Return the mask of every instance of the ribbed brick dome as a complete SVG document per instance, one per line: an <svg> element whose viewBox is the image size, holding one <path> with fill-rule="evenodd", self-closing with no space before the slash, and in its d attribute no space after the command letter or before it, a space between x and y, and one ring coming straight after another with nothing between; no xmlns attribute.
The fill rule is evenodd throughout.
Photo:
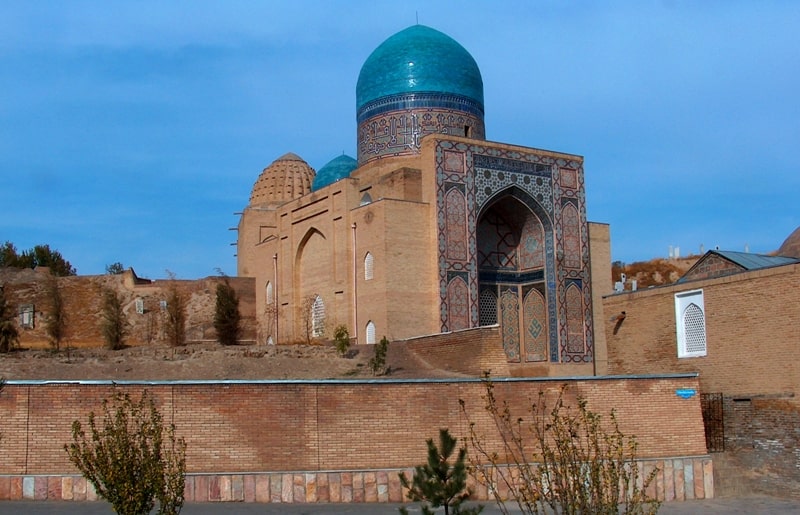
<svg viewBox="0 0 800 515"><path fill-rule="evenodd" d="M783 243L777 253L780 256L800 258L800 227L798 227Z"/></svg>
<svg viewBox="0 0 800 515"><path fill-rule="evenodd" d="M298 198L310 192L316 173L303 159L293 153L287 153L276 160L262 171L255 183L251 192L250 201L251 206L266 204L277 204Z"/></svg>

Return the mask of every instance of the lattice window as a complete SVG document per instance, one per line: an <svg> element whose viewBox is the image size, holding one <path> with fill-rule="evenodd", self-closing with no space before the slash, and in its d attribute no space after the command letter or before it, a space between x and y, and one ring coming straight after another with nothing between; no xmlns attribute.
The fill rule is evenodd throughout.
<svg viewBox="0 0 800 515"><path fill-rule="evenodd" d="M324 303L321 297L317 295L311 307L312 329L312 337L320 337L324 335L325 319L325 308Z"/></svg>
<svg viewBox="0 0 800 515"><path fill-rule="evenodd" d="M707 356L707 348L703 291L698 290L681 293L675 295L677 348L679 358Z"/></svg>
<svg viewBox="0 0 800 515"><path fill-rule="evenodd" d="M369 321L366 326L366 344L376 344L376 331L375 324L371 321Z"/></svg>
<svg viewBox="0 0 800 515"><path fill-rule="evenodd" d="M496 325L497 323L497 296L492 290L486 289L479 294L479 314L480 318L479 322L481 326Z"/></svg>
<svg viewBox="0 0 800 515"><path fill-rule="evenodd" d="M266 302L268 305L273 303L274 301L274 295L273 286L271 282L267 282L266 287Z"/></svg>
<svg viewBox="0 0 800 515"><path fill-rule="evenodd" d="M371 253L367 252L367 253L364 259L364 277L366 281L372 280L374 271L374 259Z"/></svg>

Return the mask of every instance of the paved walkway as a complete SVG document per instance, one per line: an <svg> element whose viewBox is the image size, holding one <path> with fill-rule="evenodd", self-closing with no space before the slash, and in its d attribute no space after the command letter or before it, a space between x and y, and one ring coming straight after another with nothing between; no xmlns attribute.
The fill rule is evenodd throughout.
<svg viewBox="0 0 800 515"><path fill-rule="evenodd" d="M183 506L182 515L220 515L224 514L261 515L283 514L292 515L382 515L397 514L400 504L268 504L246 503L194 503ZM752 514L781 515L800 514L800 501L791 501L765 497L753 497L751 498L732 498L664 503L658 514L662 515L729 514L739 515ZM110 515L114 513L109 504L102 502L82 502L0 501L0 515L24 514L29 515ZM502 512L493 504L486 504L483 513L487 515L496 515ZM410 513L421 513L417 505L406 504ZM520 513L517 509L510 513Z"/></svg>

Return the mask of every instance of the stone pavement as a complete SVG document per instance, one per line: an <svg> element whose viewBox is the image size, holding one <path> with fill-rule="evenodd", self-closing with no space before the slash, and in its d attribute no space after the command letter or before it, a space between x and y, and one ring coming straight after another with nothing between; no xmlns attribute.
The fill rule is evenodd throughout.
<svg viewBox="0 0 800 515"><path fill-rule="evenodd" d="M181 515L219 515L223 514L260 515L284 514L291 515L382 515L397 514L400 504L279 504L229 503L197 503L185 504ZM779 515L800 514L800 502L766 497L749 497L745 498L726 498L664 503L658 514L662 515L731 514L737 515L752 514ZM0 515L110 515L114 513L109 504L102 502L80 502L14 501L0 501ZM496 515L502 512L493 504L486 504L483 513L487 515ZM410 513L421 513L416 505L406 504ZM519 514L517 509L509 512Z"/></svg>

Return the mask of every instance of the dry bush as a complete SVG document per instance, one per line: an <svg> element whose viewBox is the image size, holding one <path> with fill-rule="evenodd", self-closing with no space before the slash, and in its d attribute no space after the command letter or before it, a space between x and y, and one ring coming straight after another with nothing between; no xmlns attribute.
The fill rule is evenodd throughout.
<svg viewBox="0 0 800 515"><path fill-rule="evenodd" d="M498 401L494 393L494 385L486 376L485 408L497 431L497 440L478 433L464 402L460 400L462 412L469 422L470 463L472 476L493 495L502 512L508 514L505 502L513 499L521 512L527 514L558 513L564 515L592 514L611 515L633 515L656 514L661 503L647 495L647 489L657 475L657 469L642 478L636 458L637 443L634 437L625 435L620 431L613 409L606 424L600 415L589 410L585 399L577 397L577 406L568 406L565 402L566 384L554 400L549 400L543 391L530 406L527 417L514 415L507 403ZM501 444L498 452L491 442L498 440Z"/></svg>

